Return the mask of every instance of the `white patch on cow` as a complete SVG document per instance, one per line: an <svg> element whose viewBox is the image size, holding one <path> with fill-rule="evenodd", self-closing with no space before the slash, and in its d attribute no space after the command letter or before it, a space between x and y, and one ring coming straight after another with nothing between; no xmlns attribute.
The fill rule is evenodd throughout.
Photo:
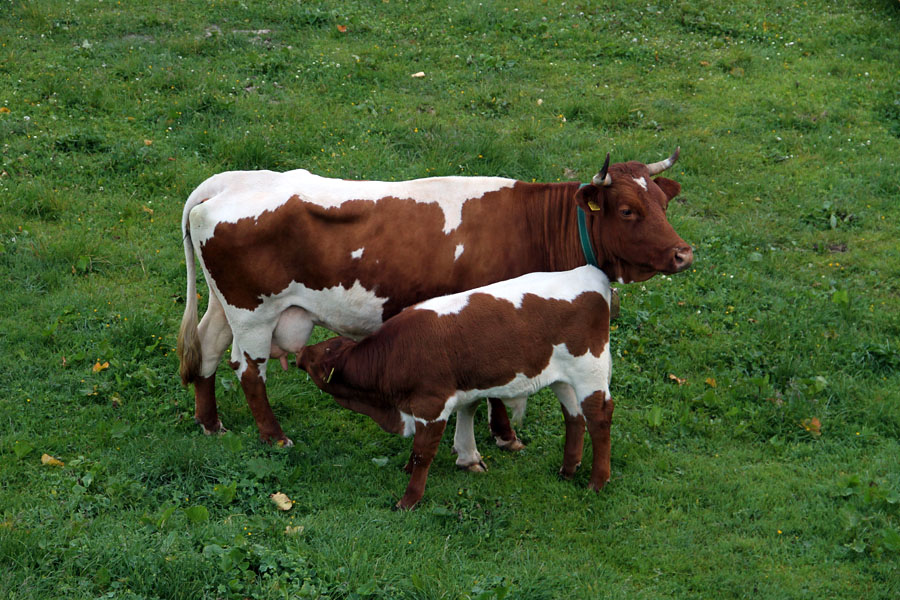
<svg viewBox="0 0 900 600"><path fill-rule="evenodd" d="M525 294L532 294L547 299L571 301L586 292L601 292L609 304L611 294L608 277L596 267L584 266L570 271L547 273L532 273L508 280L456 294L430 299L414 306L418 310L431 310L440 316L459 313L467 306L471 296L475 294L487 294L510 302L519 309Z"/></svg>
<svg viewBox="0 0 900 600"><path fill-rule="evenodd" d="M647 183L644 177L643 176L638 178L633 178L636 183L640 186L646 191L648 188Z"/></svg>
<svg viewBox="0 0 900 600"><path fill-rule="evenodd" d="M192 194L207 200L193 208L190 215L191 234L196 242L205 243L213 234L215 227L222 222L234 223L243 218L257 218L265 212L275 210L293 197L327 208L337 207L348 201L357 200L377 202L385 198L410 199L416 202L437 204L444 214L443 232L448 235L462 223L462 208L466 201L513 186L516 180L493 177L438 177L397 182L355 181L325 178L301 169L281 173L270 171L234 171L217 174L203 182Z"/></svg>
<svg viewBox="0 0 900 600"><path fill-rule="evenodd" d="M588 352L579 356L573 356L564 343L554 346L548 366L538 375L531 377L519 373L505 384L486 389L480 389L457 391L458 403L468 403L484 398L512 398L531 395L543 388L558 382L567 383L573 387L580 405L573 414L581 414L580 401L599 389L608 390L608 385L611 374L611 358L608 343L599 357Z"/></svg>
<svg viewBox="0 0 900 600"><path fill-rule="evenodd" d="M354 259L359 259L363 256L364 248L360 248L351 252L351 257Z"/></svg>
<svg viewBox="0 0 900 600"><path fill-rule="evenodd" d="M411 415L400 411L401 419L403 423L403 430L401 435L404 437L409 437L414 435L415 431L415 425L416 419Z"/></svg>
<svg viewBox="0 0 900 600"><path fill-rule="evenodd" d="M464 250L464 245L459 243L456 247L454 257L454 261L458 260Z"/></svg>
<svg viewBox="0 0 900 600"><path fill-rule="evenodd" d="M238 374L239 378L246 369L243 354L248 354L252 359L269 357L274 339L280 348L293 350L304 345L307 339L299 339L305 331L307 337L312 324L320 325L355 339L359 339L377 330L381 326L384 303L388 300L366 289L357 279L351 287L336 286L319 290L312 289L293 281L287 288L276 294L262 298L262 303L253 311L222 303L229 324L233 333L232 361L240 363ZM278 321L287 310L292 317L289 326ZM208 274L206 279L212 283L211 288L221 298ZM260 367L264 376L265 362ZM303 320L308 320L310 325L303 324Z"/></svg>

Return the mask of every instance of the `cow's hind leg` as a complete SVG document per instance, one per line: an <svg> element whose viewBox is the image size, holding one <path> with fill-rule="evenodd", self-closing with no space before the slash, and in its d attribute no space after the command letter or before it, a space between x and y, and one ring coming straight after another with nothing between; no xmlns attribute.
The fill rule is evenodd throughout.
<svg viewBox="0 0 900 600"><path fill-rule="evenodd" d="M202 362L199 377L194 381L195 403L195 420L207 435L226 431L218 417L215 393L215 371L232 339L232 333L221 304L216 296L210 292L208 308L198 326L198 334L200 341Z"/></svg>
<svg viewBox="0 0 900 600"><path fill-rule="evenodd" d="M609 481L611 472L610 463L611 448L610 435L611 421L614 407L614 403L606 391L596 391L582 401L581 407L585 417L592 442L593 458L589 487L597 492Z"/></svg>
<svg viewBox="0 0 900 600"><path fill-rule="evenodd" d="M435 455L446 425L446 421L440 420L426 424L416 421L412 453L407 467L411 474L411 479L403 496L394 507L400 509L413 509L423 496L429 469Z"/></svg>
<svg viewBox="0 0 900 600"><path fill-rule="evenodd" d="M266 328L261 324L256 324L255 337L247 340L235 339L232 351L232 366L235 370L258 428L261 440L281 446L293 446L292 441L284 435L280 425L272 410L268 400L266 389L266 370L272 339L271 333L274 327ZM268 333L263 336L263 331Z"/></svg>
<svg viewBox="0 0 900 600"><path fill-rule="evenodd" d="M458 454L456 465L461 469L476 472L485 472L487 468L480 454L477 449L474 434L474 415L478 405L478 401L457 407L457 418L453 449Z"/></svg>
<svg viewBox="0 0 900 600"><path fill-rule="evenodd" d="M517 437L515 430L512 427L504 402L495 398L490 398L488 407L490 428L498 447L504 450L513 451L517 451L522 450L525 446ZM524 399L515 399L519 402L524 402Z"/></svg>

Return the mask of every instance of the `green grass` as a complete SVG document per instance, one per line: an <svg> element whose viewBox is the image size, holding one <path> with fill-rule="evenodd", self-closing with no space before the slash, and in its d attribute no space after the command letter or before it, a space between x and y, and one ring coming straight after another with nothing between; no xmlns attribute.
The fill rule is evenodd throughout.
<svg viewBox="0 0 900 600"><path fill-rule="evenodd" d="M1 1L0 13L0 597L18 599L75 598L895 598L900 596L900 205L899 5L891 1L607 3L461 1L442 8L415 2ZM270 397L294 449L264 447L233 376L220 367L220 412L231 434L204 438L192 421L192 393L179 385L173 349L186 287L179 224L184 199L205 177L225 169L304 168L323 175L390 180L444 174L495 175L542 181L591 178L604 159L660 161L678 144L683 156L670 174L684 186L669 219L696 251L692 271L622 288L622 316L613 332L615 417L612 432L612 481L598 496L588 492L586 471L565 483L554 476L562 457L562 418L547 391L532 400L520 434L529 445L516 456L494 450L482 417L477 434L490 471L481 477L457 471L444 439L421 507L406 515L389 510L404 488L409 440L387 435L362 417L342 410L298 372L270 368ZM280 490L296 501L292 511L279 513L268 497ZM65 462L63 468L41 465L44 452Z"/></svg>

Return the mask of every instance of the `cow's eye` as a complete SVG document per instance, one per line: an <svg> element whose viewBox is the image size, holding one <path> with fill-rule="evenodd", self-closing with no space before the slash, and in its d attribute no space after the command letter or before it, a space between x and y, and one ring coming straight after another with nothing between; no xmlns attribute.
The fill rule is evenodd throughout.
<svg viewBox="0 0 900 600"><path fill-rule="evenodd" d="M625 218L629 218L633 216L634 212L633 214L633 210L627 207L624 207L619 210L621 216Z"/></svg>

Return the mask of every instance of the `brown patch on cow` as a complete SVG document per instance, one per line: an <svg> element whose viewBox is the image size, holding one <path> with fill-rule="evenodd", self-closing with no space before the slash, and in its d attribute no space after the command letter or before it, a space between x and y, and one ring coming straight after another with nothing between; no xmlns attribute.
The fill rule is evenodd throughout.
<svg viewBox="0 0 900 600"><path fill-rule="evenodd" d="M440 316L429 310L408 310L387 321L379 331L357 343L349 342L328 348L329 341L305 349L302 362L318 387L333 395L381 406L388 402L406 413L430 421L438 419L447 399L458 390L483 390L508 384L519 374L533 379L549 365L554 346L564 344L572 356L581 356L588 352L599 357L609 340L609 307L600 292L584 292L571 303L525 294L518 309L510 302L482 293L472 294L466 307L460 313Z"/></svg>
<svg viewBox="0 0 900 600"><path fill-rule="evenodd" d="M350 288L358 280L363 287L388 300L383 312L385 320L414 302L491 283L541 269L548 265L515 251L516 245L531 244L519 218L508 214L517 194L510 188L469 200L464 206L462 225L448 234L444 234L444 213L437 204L417 202L411 199L385 198L378 201L353 200L329 209L293 197L277 209L230 223L220 223L201 249L203 261L229 305L252 310L260 305L263 298L280 292L296 281L316 291L339 286ZM465 251L455 260L456 245L463 244ZM351 253L364 246L362 257L352 258Z"/></svg>
<svg viewBox="0 0 900 600"><path fill-rule="evenodd" d="M577 183L537 184L520 183L464 202L461 225L445 235L443 210L436 204L398 198L347 201L336 207L327 208L293 197L276 209L231 223L221 222L200 249L203 262L228 304L248 310L256 309L266 297L280 292L296 281L313 290L353 286L356 281L381 298L386 298L382 319L387 319L411 304L430 298L471 289L531 272L567 270L586 264L578 237L575 206ZM620 221L613 213L609 219L589 214L592 241L602 268L614 280L625 271L635 271L635 280L648 278L658 271L674 272L669 259L673 246L687 246L664 218L668 197L650 178L641 162L610 166L614 185L600 191L614 213L620 204L627 204L644 214L638 227ZM644 192L630 177L643 172L650 191ZM350 255L362 246L366 250L356 259ZM463 245L463 253L456 258L457 245Z"/></svg>

